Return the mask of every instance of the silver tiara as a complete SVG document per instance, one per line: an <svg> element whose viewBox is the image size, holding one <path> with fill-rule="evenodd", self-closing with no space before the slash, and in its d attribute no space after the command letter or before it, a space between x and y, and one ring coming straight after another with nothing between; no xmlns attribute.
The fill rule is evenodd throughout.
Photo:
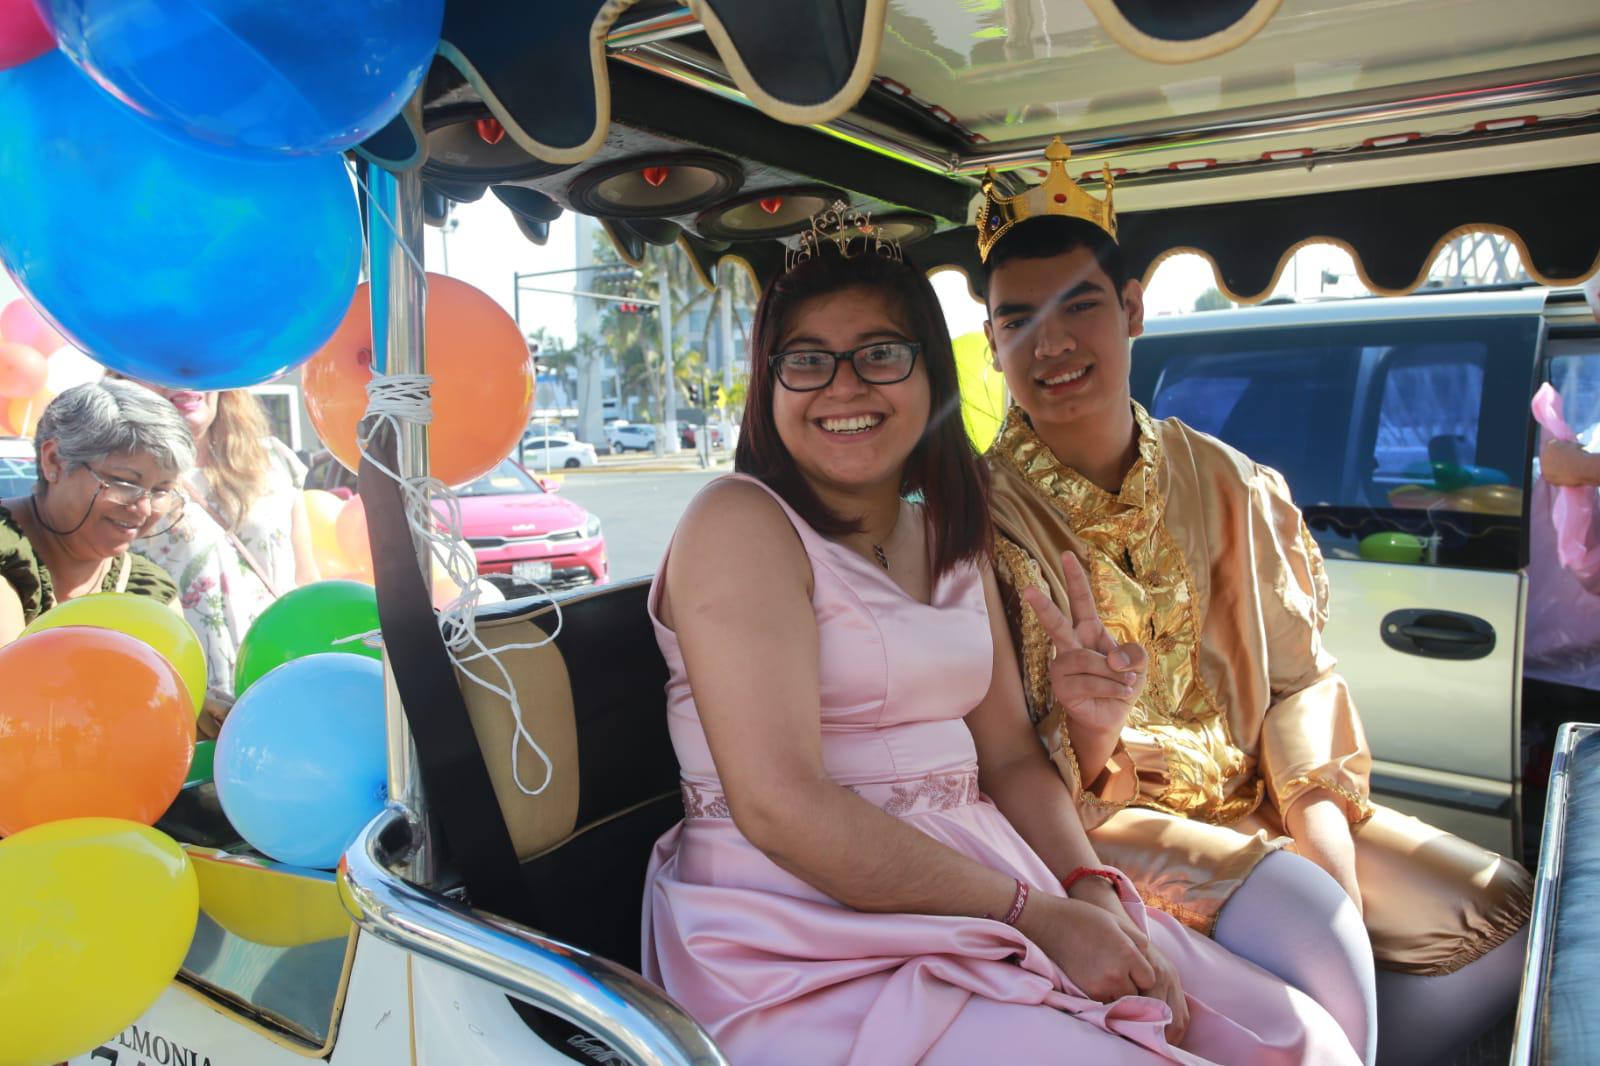
<svg viewBox="0 0 1600 1066"><path fill-rule="evenodd" d="M840 258L848 259L864 254L881 256L896 261L903 261L902 251L898 242L887 236L882 228L872 224L870 211L852 208L844 200L836 200L829 208L811 217L808 229L800 234L795 245L786 250L785 271L789 270L821 254L824 242L833 244Z"/></svg>

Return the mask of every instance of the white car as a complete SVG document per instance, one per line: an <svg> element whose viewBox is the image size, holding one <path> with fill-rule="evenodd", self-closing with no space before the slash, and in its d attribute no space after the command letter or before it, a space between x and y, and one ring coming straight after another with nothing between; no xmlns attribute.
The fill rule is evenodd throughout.
<svg viewBox="0 0 1600 1066"><path fill-rule="evenodd" d="M656 426L645 424L614 424L607 429L608 438L614 452L623 452L631 450L650 451L654 449L656 438Z"/></svg>
<svg viewBox="0 0 1600 1066"><path fill-rule="evenodd" d="M597 465L597 454L593 445L562 435L529 435L522 439L520 460L524 466L533 471L557 468L577 468Z"/></svg>

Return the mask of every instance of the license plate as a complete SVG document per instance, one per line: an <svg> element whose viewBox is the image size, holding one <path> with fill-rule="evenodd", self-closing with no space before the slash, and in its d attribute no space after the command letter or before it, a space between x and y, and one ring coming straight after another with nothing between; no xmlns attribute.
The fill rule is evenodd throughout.
<svg viewBox="0 0 1600 1066"><path fill-rule="evenodd" d="M512 563L512 576L517 579L531 582L540 583L548 581L552 575L552 564L544 561L524 561Z"/></svg>

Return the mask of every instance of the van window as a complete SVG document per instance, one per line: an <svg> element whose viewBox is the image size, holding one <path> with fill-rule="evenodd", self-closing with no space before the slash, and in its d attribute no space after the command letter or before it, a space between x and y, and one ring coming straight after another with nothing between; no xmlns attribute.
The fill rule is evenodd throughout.
<svg viewBox="0 0 1600 1066"><path fill-rule="evenodd" d="M1538 318L1473 319L1280 326L1261 329L1147 335L1134 343L1133 393L1157 418L1176 417L1281 472L1328 557L1509 569L1521 565L1529 399Z"/></svg>

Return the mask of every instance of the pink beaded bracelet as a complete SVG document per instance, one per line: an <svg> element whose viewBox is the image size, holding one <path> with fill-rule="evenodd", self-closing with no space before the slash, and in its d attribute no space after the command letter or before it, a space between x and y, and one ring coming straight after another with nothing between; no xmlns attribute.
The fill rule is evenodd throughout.
<svg viewBox="0 0 1600 1066"><path fill-rule="evenodd" d="M1014 926L1021 916L1026 905L1029 895L1029 888L1027 884L1018 878L1016 882L1016 890L1011 907L1007 914L1001 919L1005 924ZM994 916L986 913L985 917L993 920Z"/></svg>

